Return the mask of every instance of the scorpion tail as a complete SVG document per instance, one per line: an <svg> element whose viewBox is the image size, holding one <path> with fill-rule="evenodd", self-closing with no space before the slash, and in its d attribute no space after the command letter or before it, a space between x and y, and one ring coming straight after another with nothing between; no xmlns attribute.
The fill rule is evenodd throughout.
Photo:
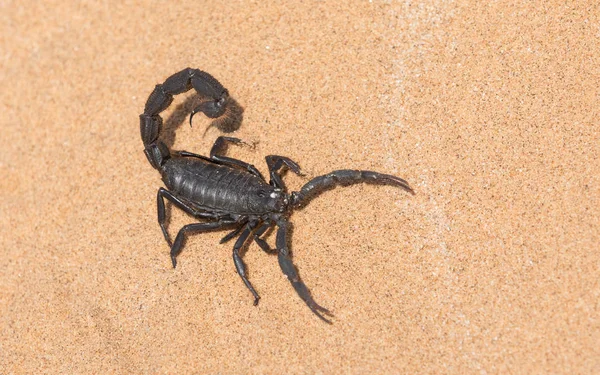
<svg viewBox="0 0 600 375"><path fill-rule="evenodd" d="M337 185L345 186L360 183L364 183L379 184L397 186L409 192L414 195L414 191L404 179L391 175L383 174L371 171L355 170L337 170L322 176L319 176L311 180L303 186L299 192L292 192L292 204L297 207L305 205L313 198L317 195L325 191L333 189Z"/></svg>
<svg viewBox="0 0 600 375"><path fill-rule="evenodd" d="M228 91L211 75L197 69L187 68L166 79L164 83L158 84L148 98L143 112L140 116L140 132L145 149L144 151L150 163L154 168L159 169L170 156L170 151L166 144L158 139L162 128L163 121L159 114L167 108L173 100L173 96L187 91L194 88L200 96L206 99L201 105L194 109L192 115L197 112L204 112L208 117L217 119L226 112L229 99Z"/></svg>

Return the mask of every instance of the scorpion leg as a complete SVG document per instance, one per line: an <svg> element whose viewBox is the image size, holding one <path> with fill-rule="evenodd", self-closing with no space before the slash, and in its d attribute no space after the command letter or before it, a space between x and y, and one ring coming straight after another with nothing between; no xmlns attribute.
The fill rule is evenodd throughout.
<svg viewBox="0 0 600 375"><path fill-rule="evenodd" d="M219 220L219 221L203 223L195 223L186 225L180 229L173 244L171 248L170 254L173 266L174 269L177 263L176 258L181 252L184 239L187 234L194 233L200 233L215 230L221 229L225 227L230 226L237 224L237 222L233 220Z"/></svg>
<svg viewBox="0 0 600 375"><path fill-rule="evenodd" d="M233 249L233 260L238 274L239 274L246 286L254 296L254 303L255 307L258 304L260 297L248 279L246 275L246 266L243 261L239 253L240 249L243 247L247 240L254 227L255 223L249 223L244 230L236 242Z"/></svg>
<svg viewBox="0 0 600 375"><path fill-rule="evenodd" d="M210 158L203 155L197 154L191 152L185 151L179 151L178 154L183 157L192 157L215 163L221 165L226 165L236 167L240 167L246 170L256 176L264 180L264 178L260 172L252 165L242 161L235 159L219 155L214 155ZM219 139L216 140L219 141Z"/></svg>
<svg viewBox="0 0 600 375"><path fill-rule="evenodd" d="M210 159L220 164L238 167L242 168L265 181L266 181L262 175L257 169L256 167L251 164L232 158L225 156L224 155L227 149L227 143L240 144L246 144L242 140L237 138L231 137L219 136L216 140L211 149L210 154Z"/></svg>
<svg viewBox="0 0 600 375"><path fill-rule="evenodd" d="M241 225L240 226L229 233L222 238L219 243L222 244L229 241L230 240L240 233L241 231L245 226L247 222L247 220L239 222Z"/></svg>
<svg viewBox="0 0 600 375"><path fill-rule="evenodd" d="M288 230L286 221L281 220L277 222L278 228L276 239L276 242L278 254L278 259L280 267L289 280L299 296L304 301L314 314L327 323L331 324L331 321L323 316L322 314L333 316L327 309L317 304L312 297L309 290L300 278L294 265L291 259L291 255L287 243L287 236Z"/></svg>
<svg viewBox="0 0 600 375"><path fill-rule="evenodd" d="M179 156L184 157L192 157L204 160L209 162L213 162L215 161L205 156L186 151L178 151Z"/></svg>
<svg viewBox="0 0 600 375"><path fill-rule="evenodd" d="M172 203L185 212L197 218L216 218L219 216L206 212L198 211L176 196L167 190L161 187L158 191L157 196L157 201L158 221L164 236L167 242L170 247L173 245L167 230L165 222L166 221L165 208L164 198L168 199Z"/></svg>
<svg viewBox="0 0 600 375"><path fill-rule="evenodd" d="M268 253L273 254L277 251L270 248L270 247L264 239L260 238L268 229L272 227L273 223L266 221L261 224L261 226L256 229L252 235L254 240L262 250ZM246 223L244 221L241 226L235 229L229 233L221 239L220 243L224 243L230 240L234 237L239 234L244 227Z"/></svg>
<svg viewBox="0 0 600 375"><path fill-rule="evenodd" d="M215 163L221 165L226 165L236 167L240 167L246 170L252 174L264 180L264 178L260 172L252 165L242 161L235 159L223 156L216 155L211 158L198 154L186 151L179 151L178 154L183 157L192 157Z"/></svg>
<svg viewBox="0 0 600 375"><path fill-rule="evenodd" d="M303 175L300 168L298 164L292 160L286 157L275 155L269 155L265 158L269 169L270 177L270 184L278 188L285 190L285 186L281 178L279 171L284 165L298 175Z"/></svg>
<svg viewBox="0 0 600 375"><path fill-rule="evenodd" d="M292 204L297 207L305 204L316 195L324 191L332 189L337 185L350 185L358 183L365 183L380 184L398 186L414 195L414 191L404 179L391 175L383 174L371 171L355 170L337 170L322 176L319 176L311 180L303 186L299 192L292 192Z"/></svg>
<svg viewBox="0 0 600 375"><path fill-rule="evenodd" d="M258 229L254 231L253 235L253 239L262 250L267 253L272 254L276 253L277 251L273 249L271 249L267 242L264 239L260 238L265 232L273 226L273 224L269 221L264 221Z"/></svg>

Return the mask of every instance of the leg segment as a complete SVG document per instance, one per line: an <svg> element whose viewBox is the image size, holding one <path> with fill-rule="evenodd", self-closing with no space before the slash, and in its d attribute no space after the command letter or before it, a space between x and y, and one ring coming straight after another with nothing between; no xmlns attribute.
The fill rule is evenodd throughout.
<svg viewBox="0 0 600 375"><path fill-rule="evenodd" d="M239 234L246 224L246 222L242 222L240 226L229 233L222 238L219 243L222 244L229 241L230 240Z"/></svg>
<svg viewBox="0 0 600 375"><path fill-rule="evenodd" d="M245 144L243 141L237 138L221 136L217 138L210 151L210 157L208 157L186 151L179 151L178 154L183 157L192 157L197 158L222 165L225 165L233 167L238 167L244 169L263 180L265 180L261 173L256 168L256 167L248 163L222 155L226 152L228 142L236 144Z"/></svg>
<svg viewBox="0 0 600 375"><path fill-rule="evenodd" d="M266 160L270 174L270 184L275 187L285 190L285 186L281 178L279 171L284 165L298 175L303 175L298 164L290 159L286 157L274 155L267 155Z"/></svg>
<svg viewBox="0 0 600 375"><path fill-rule="evenodd" d="M249 223L244 230L236 242L233 249L233 260L238 274L239 274L246 286L254 296L254 303L255 307L258 304L260 297L248 279L246 275L246 266L243 261L239 253L240 250L244 245L247 241L250 234L254 227L253 223Z"/></svg>
<svg viewBox="0 0 600 375"><path fill-rule="evenodd" d="M382 184L387 185L398 186L413 194L415 193L405 180L395 176L370 171L354 170L337 170L325 175L314 178L304 185L299 192L292 192L292 204L297 207L305 204L315 196L324 191L332 189L337 185L350 185L360 183Z"/></svg>
<svg viewBox="0 0 600 375"><path fill-rule="evenodd" d="M200 233L224 228L230 226L235 225L236 221L220 220L214 222L189 224L182 227L178 233L174 242L171 248L170 254L173 266L175 268L177 263L176 258L180 253L182 249L183 242L187 234Z"/></svg>
<svg viewBox="0 0 600 375"><path fill-rule="evenodd" d="M248 163L232 158L223 155L226 153L228 143L239 144L247 144L238 138L221 136L216 139L216 140L211 149L210 154L210 159L217 162L217 163L232 166L239 167L248 171L249 172L265 181L264 177L262 175L256 168L256 167Z"/></svg>
<svg viewBox="0 0 600 375"><path fill-rule="evenodd" d="M182 157L192 157L204 160L209 162L213 162L213 160L205 156L186 151L179 151L178 154Z"/></svg>
<svg viewBox="0 0 600 375"><path fill-rule="evenodd" d="M333 316L329 311L316 303L312 297L309 290L301 280L291 259L291 255L287 246L287 221L277 221L278 229L276 241L278 255L278 259L280 267L300 297L307 305L311 310L315 314L324 321L331 324L331 321L324 317L322 314Z"/></svg>
<svg viewBox="0 0 600 375"><path fill-rule="evenodd" d="M273 224L270 222L264 222L252 234L254 241L258 244L261 249L267 253L271 254L275 254L277 251L271 248L264 239L260 238ZM246 222L242 222L240 226L229 233L220 240L220 244L227 242L233 238L240 233L245 226Z"/></svg>
<svg viewBox="0 0 600 375"><path fill-rule="evenodd" d="M165 221L166 217L165 212L165 205L164 200L165 198L174 204L180 209L196 218L209 219L213 219L218 218L218 216L207 212L199 211L192 207L187 203L171 193L167 190L161 187L158 191L157 198L158 221L164 236L169 246L173 246L167 231Z"/></svg>
<svg viewBox="0 0 600 375"><path fill-rule="evenodd" d="M264 239L260 238L266 231L270 229L273 225L270 221L264 221L258 229L254 231L253 236L254 241L255 241L260 248L265 252L270 254L274 254L277 253L277 250L271 249L267 242Z"/></svg>

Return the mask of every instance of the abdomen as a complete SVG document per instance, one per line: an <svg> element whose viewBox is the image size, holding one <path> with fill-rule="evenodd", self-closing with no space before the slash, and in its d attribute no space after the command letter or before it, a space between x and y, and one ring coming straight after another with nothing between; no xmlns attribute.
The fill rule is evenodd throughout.
<svg viewBox="0 0 600 375"><path fill-rule="evenodd" d="M162 178L168 190L177 195L193 202L204 209L229 213L246 214L252 214L249 209L247 195L264 185L268 186L260 178L245 171L213 163L199 159L184 157L173 157L166 161L162 168Z"/></svg>

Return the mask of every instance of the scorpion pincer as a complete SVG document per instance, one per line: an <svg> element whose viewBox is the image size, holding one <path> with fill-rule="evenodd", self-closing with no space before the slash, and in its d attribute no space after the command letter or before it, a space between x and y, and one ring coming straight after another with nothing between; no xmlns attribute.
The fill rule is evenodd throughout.
<svg viewBox="0 0 600 375"><path fill-rule="evenodd" d="M316 195L338 185L348 185L362 182L397 186L413 194L414 192L405 180L395 176L362 170L337 170L310 180L297 192L288 193L280 174L286 169L301 175L299 164L286 157L274 155L265 156L270 176L269 183L253 165L224 155L228 144L243 144L240 139L221 136L217 138L208 157L185 151L171 151L159 138L163 119L158 115L171 104L174 95L183 93L193 88L203 100L192 112L190 119L199 111L218 122L229 115L228 108L232 103L227 90L211 75L197 69L187 68L169 77L162 84L158 84L148 98L143 112L140 116L140 129L146 155L151 165L160 172L166 188L159 187L157 197L158 223L169 246L173 268L187 235L191 234L223 229L234 229L222 239L222 243L237 237L233 249L233 261L237 272L254 297L254 306L258 303L260 297L246 276L246 267L239 253L247 242L254 241L265 252L277 254L280 267L300 297L319 318L326 322L331 323L324 315L333 316L330 312L315 302L306 286L301 280L293 263L288 245L289 218L293 210L303 206ZM173 242L166 228L165 199L188 214L202 221L182 226ZM272 250L262 236L272 227L276 227L276 249Z"/></svg>

